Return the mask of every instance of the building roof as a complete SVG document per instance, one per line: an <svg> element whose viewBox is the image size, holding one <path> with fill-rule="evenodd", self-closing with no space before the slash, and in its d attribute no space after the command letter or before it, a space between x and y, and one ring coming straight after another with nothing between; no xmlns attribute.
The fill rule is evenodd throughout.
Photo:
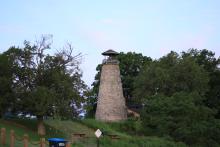
<svg viewBox="0 0 220 147"><path fill-rule="evenodd" d="M108 50L102 53L102 55L107 56L109 56L118 55L119 53L111 49Z"/></svg>

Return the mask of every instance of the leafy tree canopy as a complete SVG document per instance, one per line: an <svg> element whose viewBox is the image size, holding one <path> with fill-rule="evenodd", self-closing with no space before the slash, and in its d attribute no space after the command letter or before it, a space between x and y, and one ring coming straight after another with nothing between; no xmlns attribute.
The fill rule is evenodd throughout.
<svg viewBox="0 0 220 147"><path fill-rule="evenodd" d="M208 74L202 67L198 65L192 57L182 57L178 55L178 54L174 52L170 52L168 55L161 58L160 59L153 62L149 65L144 68L144 69L137 78L135 84L136 88L134 92L136 97L140 99L144 98L158 94L162 94L168 96L170 96L177 92L187 92L189 93L195 91L201 94L202 95L204 95L207 90L208 86L209 78Z"/></svg>
<svg viewBox="0 0 220 147"><path fill-rule="evenodd" d="M4 75L0 75L0 80L2 80L0 86L3 82L7 85L7 90L3 90L6 95L9 90L13 89L14 99L14 107L13 107L16 111L20 111L30 113L36 115L38 119L42 121L43 116L49 116L65 118L70 118L77 117L80 112L81 105L84 101L83 93L86 89L86 85L84 83L81 79L82 75L79 66L80 62L81 54L73 55L73 47L69 44L60 51L54 55L50 55L45 53L46 50L50 49L51 43L51 36L44 36L38 41L34 45L27 41L24 42L24 48L12 47L7 51L0 56L0 60L2 60L0 67L4 71ZM42 132L37 132L40 134L45 134L44 129L42 129ZM0 103L3 103L2 98ZM8 71L11 74L7 74ZM41 127L43 127L41 122Z"/></svg>
<svg viewBox="0 0 220 147"><path fill-rule="evenodd" d="M154 61L143 69L142 71L136 79L134 94L144 106L141 117L143 129L147 135L153 135L162 136L175 139L175 140L184 142L191 146L219 146L220 130L218 115L219 113L219 70L218 68L219 60L214 57L214 53L207 50L200 50L192 49L187 52L184 52L180 55L175 52L171 52L159 59Z"/></svg>
<svg viewBox="0 0 220 147"><path fill-rule="evenodd" d="M202 99L200 95L196 92L190 93L181 92L175 93L172 96L156 95L150 97L145 101L146 105L143 111L142 116L142 123L146 134L155 136L171 137L178 141L183 141L189 145L200 146L218 146L220 142L219 143L220 135L220 129L219 120L214 119L214 111L204 105L198 104L198 100Z"/></svg>

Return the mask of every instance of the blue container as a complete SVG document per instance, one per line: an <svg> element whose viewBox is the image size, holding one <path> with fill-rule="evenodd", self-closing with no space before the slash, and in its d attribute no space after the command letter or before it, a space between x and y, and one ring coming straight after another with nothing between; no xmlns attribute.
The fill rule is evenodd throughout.
<svg viewBox="0 0 220 147"><path fill-rule="evenodd" d="M50 138L48 139L49 143L49 147L65 147L66 146L66 142L67 142L65 139L61 138Z"/></svg>

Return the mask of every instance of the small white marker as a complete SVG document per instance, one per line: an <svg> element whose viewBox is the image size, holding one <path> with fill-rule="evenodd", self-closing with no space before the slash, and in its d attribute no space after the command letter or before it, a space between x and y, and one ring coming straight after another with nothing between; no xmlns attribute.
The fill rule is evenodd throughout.
<svg viewBox="0 0 220 147"><path fill-rule="evenodd" d="M102 133L98 128L95 132L96 137L99 138L101 135Z"/></svg>

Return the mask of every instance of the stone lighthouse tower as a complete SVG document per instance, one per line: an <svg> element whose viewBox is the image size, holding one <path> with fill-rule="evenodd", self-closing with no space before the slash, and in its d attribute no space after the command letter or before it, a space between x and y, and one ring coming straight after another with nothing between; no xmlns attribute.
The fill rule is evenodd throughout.
<svg viewBox="0 0 220 147"><path fill-rule="evenodd" d="M101 71L100 85L99 89L97 107L95 116L97 120L108 122L113 122L117 121L126 120L127 118L127 109L125 103L125 99L123 95L121 79L120 77L119 62L116 58L118 54L118 53L112 50L107 51L101 54L107 57L103 60L102 70Z"/></svg>

